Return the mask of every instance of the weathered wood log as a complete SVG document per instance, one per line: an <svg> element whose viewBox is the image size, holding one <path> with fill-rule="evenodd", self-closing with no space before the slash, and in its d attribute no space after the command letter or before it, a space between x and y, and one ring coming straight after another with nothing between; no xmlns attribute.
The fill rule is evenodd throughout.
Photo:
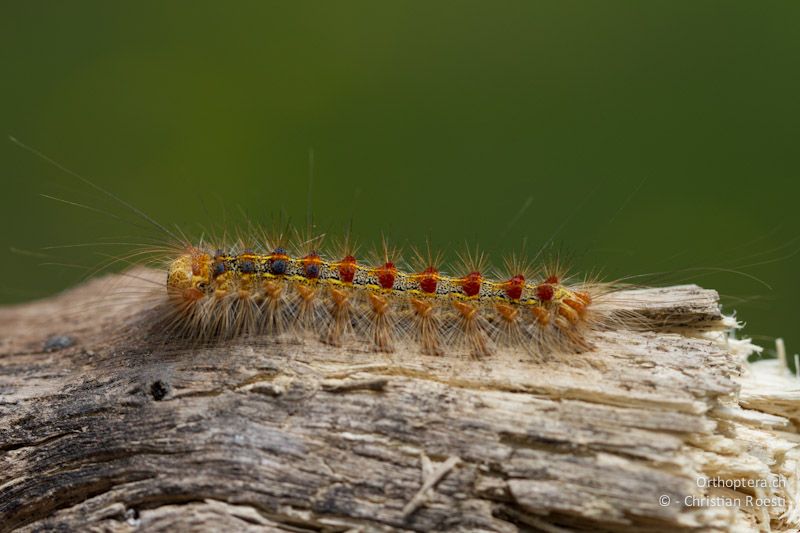
<svg viewBox="0 0 800 533"><path fill-rule="evenodd" d="M383 355L354 352L311 342L300 345L238 342L189 351L139 345L116 333L142 310L124 301L94 305L108 279L95 281L45 301L0 309L0 530L80 529L173 531L182 529L321 531L369 530L608 531L796 531L799 526L797 428L800 423L800 391L792 379L754 375L745 360L751 345L726 338L732 322L721 315L715 292L690 286L624 292L620 300L650 321L647 331L608 331L599 335L592 351L537 363L522 354L503 353L481 360L402 353ZM142 270L136 275L161 280L160 274ZM114 283L130 283L130 278L111 277Z"/></svg>

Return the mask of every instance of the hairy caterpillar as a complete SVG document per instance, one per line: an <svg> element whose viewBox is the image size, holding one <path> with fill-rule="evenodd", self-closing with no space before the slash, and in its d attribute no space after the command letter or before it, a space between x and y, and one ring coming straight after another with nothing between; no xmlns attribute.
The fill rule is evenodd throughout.
<svg viewBox="0 0 800 533"><path fill-rule="evenodd" d="M169 264L166 285L168 297L162 326L171 336L208 341L246 335L316 334L323 341L337 346L350 339L366 343L369 349L391 353L398 343L412 341L423 354L440 354L450 350L466 351L475 356L491 355L498 345L519 348L538 355L552 351L579 351L589 347L588 334L602 319L591 304L602 293L601 284L588 282L571 283L556 273L546 273L531 281L519 268L505 279L489 279L474 261L462 276L446 276L433 261L414 272L405 272L396 266L398 259L386 252L378 265L363 265L350 253L337 260L326 259L314 249L291 255L284 246L262 245L259 250L247 249L235 254L220 249L212 253L201 248L189 247Z"/></svg>

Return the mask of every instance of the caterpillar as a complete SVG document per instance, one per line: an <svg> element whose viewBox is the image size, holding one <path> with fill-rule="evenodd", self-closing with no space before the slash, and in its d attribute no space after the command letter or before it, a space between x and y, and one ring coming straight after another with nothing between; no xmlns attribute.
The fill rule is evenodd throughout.
<svg viewBox="0 0 800 533"><path fill-rule="evenodd" d="M349 253L337 260L326 258L314 249L291 255L284 246L263 246L234 253L219 248L214 252L191 246L168 263L164 315L158 326L171 337L202 341L261 335L280 337L284 335L302 336L315 333L324 342L338 346L349 340L364 343L372 351L393 352L400 343L413 344L424 354L437 355L450 351L465 351L476 357L489 356L500 347L519 348L538 356L555 351L581 351L590 347L590 331L602 322L602 314L594 309L593 302L608 288L598 282L572 282L553 271L529 280L521 267L502 280L489 277L478 266L484 261L478 260L459 277L443 273L435 262L420 263L424 267L410 273L397 267L398 260L390 256L386 245L380 262L365 265Z"/></svg>

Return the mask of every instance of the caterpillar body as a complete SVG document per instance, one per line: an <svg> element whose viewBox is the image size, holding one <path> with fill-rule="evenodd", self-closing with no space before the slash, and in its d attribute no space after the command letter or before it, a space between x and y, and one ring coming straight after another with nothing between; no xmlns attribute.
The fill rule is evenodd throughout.
<svg viewBox="0 0 800 533"><path fill-rule="evenodd" d="M273 337L314 335L334 346L358 341L372 351L391 352L404 343L414 345L423 353L465 352L477 357L487 356L504 347L521 349L538 356L554 352L575 352L589 349L591 332L606 319L593 303L609 286L589 281L574 283L553 272L530 279L520 271L502 279L492 279L476 268L460 276L445 275L434 263L412 272L400 270L387 254L374 265L362 264L351 253L338 260L328 259L316 251L291 255L281 246L255 251L249 248L234 254L221 249L214 252L190 246L169 263L166 281L167 299L159 329L172 337L208 341L266 334Z"/></svg>

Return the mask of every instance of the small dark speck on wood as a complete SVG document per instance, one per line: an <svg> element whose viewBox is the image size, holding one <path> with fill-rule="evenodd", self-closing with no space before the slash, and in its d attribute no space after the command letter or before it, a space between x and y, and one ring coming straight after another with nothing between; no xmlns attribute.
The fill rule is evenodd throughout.
<svg viewBox="0 0 800 533"><path fill-rule="evenodd" d="M169 388L167 384L160 380L156 380L151 384L150 389L150 393L154 400L159 401L163 399L167 396L169 392Z"/></svg>

